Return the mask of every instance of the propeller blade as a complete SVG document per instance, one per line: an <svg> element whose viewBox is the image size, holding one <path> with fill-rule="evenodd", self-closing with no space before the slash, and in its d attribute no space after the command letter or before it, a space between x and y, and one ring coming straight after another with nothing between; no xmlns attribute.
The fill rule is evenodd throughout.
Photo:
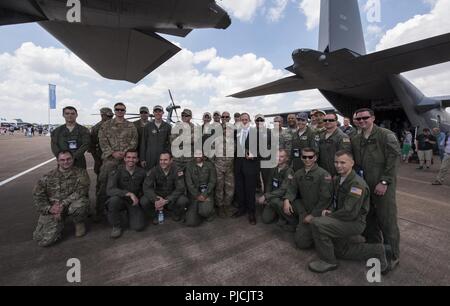
<svg viewBox="0 0 450 306"><path fill-rule="evenodd" d="M172 105L176 115L177 119L177 121L179 121L179 117L177 112L177 108L174 102L170 89L168 89L169 95L172 102Z"/></svg>

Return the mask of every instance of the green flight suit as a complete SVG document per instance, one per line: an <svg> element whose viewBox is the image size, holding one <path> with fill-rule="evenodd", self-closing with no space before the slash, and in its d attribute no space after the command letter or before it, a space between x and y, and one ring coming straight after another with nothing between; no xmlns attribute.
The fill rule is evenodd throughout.
<svg viewBox="0 0 450 306"><path fill-rule="evenodd" d="M301 158L302 154L302 150L305 148L311 148L315 150L318 155L319 150L318 143L316 140L316 135L310 127L306 127L304 133L300 136L298 130L293 136L291 153L290 154L292 162L292 167L295 173L296 172L304 167L304 164Z"/></svg>
<svg viewBox="0 0 450 306"><path fill-rule="evenodd" d="M100 170L102 163L102 152L99 144L99 140L98 136L101 125L106 121L100 121L91 128L91 133L90 131L91 138L89 151L92 155L94 160L94 172L96 173L97 177L98 178L100 171ZM95 190L98 190L98 182L97 185L97 189Z"/></svg>
<svg viewBox="0 0 450 306"><path fill-rule="evenodd" d="M336 176L334 183L334 193L333 202L330 215L322 217L317 217L312 220L311 229L315 247L320 259L330 264L337 264L336 258L352 260L367 260L371 258L377 258L381 259L384 255L384 248L382 244L355 243L349 238L362 234L366 224L365 220L369 210L370 202L370 191L365 181L353 171L352 171L341 185L341 176Z"/></svg>
<svg viewBox="0 0 450 306"><path fill-rule="evenodd" d="M137 166L132 174L126 169L125 165L119 165L118 168L109 173L107 185L107 194L109 197L107 201L108 220L113 227L125 227L125 224L121 224L121 212L126 210L128 214L128 221L130 228L137 231L141 231L145 226L145 219L143 211L140 205L132 205L132 199L125 195L129 192L133 193L136 197L141 198L143 194L143 183L146 177L146 171Z"/></svg>
<svg viewBox="0 0 450 306"><path fill-rule="evenodd" d="M196 226L200 225L202 217L208 220L211 220L215 213L214 204L214 193L216 186L216 170L214 165L209 161L205 160L201 167L194 161L189 162L186 167L185 177L188 194L190 201L188 209L186 213L186 225L191 226ZM203 195L207 197L207 201L201 202L196 199L198 195Z"/></svg>
<svg viewBox="0 0 450 306"><path fill-rule="evenodd" d="M140 161L143 158L140 153L141 152L140 147L141 149L141 144L143 140L143 134L145 127L151 122L149 121L143 123L141 119L138 120L133 122L138 134L138 142L136 150L138 151Z"/></svg>
<svg viewBox="0 0 450 306"><path fill-rule="evenodd" d="M352 150L350 138L341 130L338 127L335 132L326 140L326 135L327 131L322 132L316 136L316 140L318 140L319 146L319 158L318 162L319 166L329 172L333 177L337 175L337 172L334 165L335 153L341 150L346 150L350 152Z"/></svg>
<svg viewBox="0 0 450 306"><path fill-rule="evenodd" d="M51 148L53 153L56 157L60 151L67 150L72 152L74 160L74 166L81 168L86 169L86 162L84 154L89 148L91 139L89 130L85 127L81 125L77 124L71 132L65 125L60 126L54 130L51 134Z"/></svg>
<svg viewBox="0 0 450 306"><path fill-rule="evenodd" d="M280 215L283 208L283 199L290 183L294 176L294 172L291 167L286 166L285 168L281 169L277 167L270 169L268 181L266 185L265 192L265 198L267 203L264 207L262 217L263 223L268 224L274 222L276 218Z"/></svg>
<svg viewBox="0 0 450 306"><path fill-rule="evenodd" d="M189 203L189 201L185 195L185 184L184 179L185 177L184 172L177 168L175 164L173 164L166 175L159 165L150 170L144 182L143 190L145 196L141 199L141 203L145 211L154 218L155 216L155 203L158 197L168 200L168 204L164 208L173 213L174 219L182 218Z"/></svg>
<svg viewBox="0 0 450 306"><path fill-rule="evenodd" d="M312 247L313 241L310 224L305 224L303 221L307 215L311 215L314 217L320 217L323 210L327 209L330 206L333 194L333 187L331 175L325 170L316 165L315 165L308 172L303 168L296 172L285 196L285 199L288 199L293 206L298 216L298 224L294 238L297 247L301 249L306 249ZM288 220L293 219L285 214L285 218ZM291 221L289 222L296 224L297 220L295 222Z"/></svg>
<svg viewBox="0 0 450 306"><path fill-rule="evenodd" d="M159 165L159 161L160 155L163 151L170 151L171 149L170 134L171 136L171 125L163 121L159 127L152 121L147 124L144 128L142 137L140 145L140 158L142 161L146 161L146 169L149 170L158 165Z"/></svg>
<svg viewBox="0 0 450 306"><path fill-rule="evenodd" d="M400 235L397 220L396 189L396 179L401 153L399 142L395 134L388 130L374 125L372 132L368 139L365 138L363 133L354 136L352 143L356 166L357 171L363 170L363 176L369 187L371 192L371 209L367 218L367 227L364 235L369 243L376 243L381 242L383 238L385 244L391 245L392 253L395 258L399 258L399 251ZM389 184L386 194L381 197L374 194L375 188L380 181L385 181Z"/></svg>

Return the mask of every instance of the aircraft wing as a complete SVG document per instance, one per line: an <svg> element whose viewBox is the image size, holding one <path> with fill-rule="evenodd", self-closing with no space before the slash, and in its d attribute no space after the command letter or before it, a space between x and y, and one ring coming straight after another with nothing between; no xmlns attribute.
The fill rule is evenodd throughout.
<svg viewBox="0 0 450 306"><path fill-rule="evenodd" d="M450 61L450 33L441 35L396 47L356 58L355 63L370 65L372 71L379 71L390 74L397 74L417 69Z"/></svg>
<svg viewBox="0 0 450 306"><path fill-rule="evenodd" d="M307 109L297 110L289 112L282 113L264 114L265 119L266 118L270 118L279 116L286 117L291 114L296 114L305 112L308 113L309 113L314 109L310 108L312 109ZM327 114L337 112L337 111L335 108L331 107L327 107L325 108L316 108L319 110L325 111Z"/></svg>
<svg viewBox="0 0 450 306"><path fill-rule="evenodd" d="M158 35L150 32L143 33L137 30L131 29L118 29L61 22L51 21L44 21L39 24L102 76L110 79L125 80L131 82L136 83L180 51L181 49Z"/></svg>
<svg viewBox="0 0 450 306"><path fill-rule="evenodd" d="M230 95L230 97L241 98L253 97L258 96L269 95L273 94L289 92L313 89L317 88L317 87L306 82L305 80L298 76L291 76L286 78L285 78L269 83L247 90L237 93Z"/></svg>
<svg viewBox="0 0 450 306"><path fill-rule="evenodd" d="M443 96L439 97L433 97L430 99L436 100L440 100L442 104L442 107L446 108L450 107L450 96Z"/></svg>

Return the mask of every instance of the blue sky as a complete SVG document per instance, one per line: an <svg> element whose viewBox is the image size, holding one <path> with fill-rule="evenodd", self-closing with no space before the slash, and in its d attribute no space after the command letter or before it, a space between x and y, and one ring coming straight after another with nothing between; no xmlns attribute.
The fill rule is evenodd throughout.
<svg viewBox="0 0 450 306"><path fill-rule="evenodd" d="M224 0L217 3L229 11L233 24L226 30L205 29L192 31L186 38L164 36L171 41L178 43L184 50L137 84L103 79L37 24L26 24L0 27L0 95L1 117L18 118L34 122L47 122L47 83L57 84L58 110L52 112L52 122L62 122L59 111L62 106L75 105L79 110L81 123L91 124L99 120L98 116L92 116L101 106L111 106L118 100L125 101L130 112L136 112L141 105L168 104L167 88L171 89L177 102L192 109L195 117L200 118L204 111L224 110L233 111L248 111L253 114L295 110L316 106L329 106L316 90L241 100L224 97L233 92L265 83L288 75L284 68L292 64L291 52L300 47L317 49L318 39L318 0ZM450 23L446 15L450 10L450 0L381 0L381 23L368 23L364 10L367 0L360 0L363 24L366 37L367 49L371 52L450 31ZM449 63L406 73L419 88L429 95L450 95Z"/></svg>

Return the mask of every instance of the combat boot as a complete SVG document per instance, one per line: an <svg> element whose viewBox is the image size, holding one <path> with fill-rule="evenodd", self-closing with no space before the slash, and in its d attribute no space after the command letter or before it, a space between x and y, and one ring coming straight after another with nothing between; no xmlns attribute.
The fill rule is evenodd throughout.
<svg viewBox="0 0 450 306"><path fill-rule="evenodd" d="M221 218L226 218L227 216L227 214L224 206L220 206L219 208L218 206L218 217Z"/></svg>
<svg viewBox="0 0 450 306"><path fill-rule="evenodd" d="M78 238L83 237L86 233L86 228L84 223L76 223L75 226L75 236Z"/></svg>
<svg viewBox="0 0 450 306"><path fill-rule="evenodd" d="M119 238L122 234L122 229L119 227L113 227L112 231L110 235L110 237L114 239Z"/></svg>
<svg viewBox="0 0 450 306"><path fill-rule="evenodd" d="M310 262L308 266L311 271L313 272L320 273L324 273L330 271L336 270L338 268L338 264L331 264L321 260L317 260L317 261Z"/></svg>

